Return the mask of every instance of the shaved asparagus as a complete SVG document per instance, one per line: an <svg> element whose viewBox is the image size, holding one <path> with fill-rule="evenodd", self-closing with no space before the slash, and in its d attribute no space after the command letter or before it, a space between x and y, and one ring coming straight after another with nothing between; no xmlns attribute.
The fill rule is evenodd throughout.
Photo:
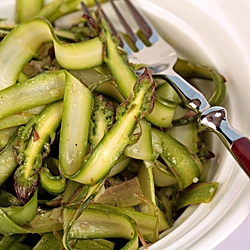
<svg viewBox="0 0 250 250"><path fill-rule="evenodd" d="M154 102L154 84L153 79L149 72L145 71L143 75L139 78L134 87L134 93L123 103L119 107L117 111L116 120L114 125L98 144L84 166L71 178L74 180L86 184L93 185L105 177L109 172L118 158L122 153L125 147L129 144L132 133L138 120L142 118L152 110Z"/></svg>
<svg viewBox="0 0 250 250"><path fill-rule="evenodd" d="M57 37L51 24L45 19L39 18L35 18L26 21L14 28L10 33L0 44L0 66L1 70L0 79L0 89L3 89L16 83L16 81L24 65L33 57L37 55L38 51L42 44L52 41L54 42L55 50L55 55L56 53L58 63L63 67L67 69L79 69L88 68L102 64L103 60L102 55L102 44L99 38L92 39L85 42L75 44L75 43L64 44ZM29 30L33 30L33 32L28 32ZM16 60L16 58L20 58L20 60ZM11 56L9 53L11 50Z"/></svg>
<svg viewBox="0 0 250 250"><path fill-rule="evenodd" d="M84 163L84 159L86 155L87 151L88 141L88 137L90 124L90 120L93 103L93 97L91 92L85 85L81 83L75 78L69 74L67 74L67 82L65 91L64 102L64 106L62 120L59 153L60 151L59 160L60 168L64 176L70 176L74 174L81 168Z"/></svg>
<svg viewBox="0 0 250 250"><path fill-rule="evenodd" d="M182 117L178 118L182 105L179 97L166 81L154 79L146 68L141 77L136 69L141 65L132 65L118 44L99 10L91 18L86 14L75 12L68 16L64 14L80 9L80 0L66 0L44 1L17 0L17 7L16 23L8 24L5 20L0 22L0 135L1 142L0 161L0 215L1 219L0 234L0 246L18 249L92 249L138 249L142 244L146 250L148 245L158 241L161 232L170 228L186 206L191 204L211 201L219 184L215 182L206 182L207 168L212 154L201 139L195 117L191 117L187 110L183 110ZM188 77L208 79L215 83L215 89L209 100L217 104L222 100L225 88L224 79L216 71L179 60L175 69ZM88 5L95 5L95 0L83 0ZM63 29L62 21L67 25L67 30ZM183 129L183 121L190 124ZM178 130L171 128L176 125L180 126ZM26 11L30 4L30 12Z"/></svg>

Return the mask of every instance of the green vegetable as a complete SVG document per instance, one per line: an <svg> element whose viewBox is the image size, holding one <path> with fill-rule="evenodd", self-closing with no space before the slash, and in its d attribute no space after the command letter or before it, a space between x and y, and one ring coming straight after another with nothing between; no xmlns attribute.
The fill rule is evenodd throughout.
<svg viewBox="0 0 250 250"><path fill-rule="evenodd" d="M56 250L60 250L64 247L63 246L59 238L60 237L62 236L62 231L58 232L57 238L53 233L48 233L44 234L36 245L33 249L34 250L52 250L50 249ZM97 249L104 250L110 250L114 248L114 243L110 241L103 239L81 239L76 242L74 246L76 248L83 250Z"/></svg>
<svg viewBox="0 0 250 250"><path fill-rule="evenodd" d="M0 249L3 250L13 249L13 246L14 248L17 242L18 244L18 242L23 240L27 236L23 235L14 234L12 235L5 235L0 241Z"/></svg>
<svg viewBox="0 0 250 250"><path fill-rule="evenodd" d="M191 80L201 89L207 84L213 83L215 89L210 93L206 93L208 101L211 106L216 106L220 105L224 98L226 93L226 79L220 74L215 70L211 68L204 65L195 64L182 59L178 59L176 64L175 64L174 68L181 76L187 80ZM192 122L196 122L197 114L191 111L187 111L187 113L182 117L173 120L173 124L176 126L187 124ZM200 81L201 79L206 81ZM198 79L198 84L196 83Z"/></svg>
<svg viewBox="0 0 250 250"><path fill-rule="evenodd" d="M95 148L100 141L108 130L112 125L114 121L115 117L115 108L113 103L107 100L104 96L100 95L96 96L94 96L94 105L93 107L90 127L89 138L92 148Z"/></svg>
<svg viewBox="0 0 250 250"><path fill-rule="evenodd" d="M95 249L104 250L113 250L114 248L115 243L111 241L103 239L80 239L82 240L77 240L75 247L80 249L83 250Z"/></svg>
<svg viewBox="0 0 250 250"><path fill-rule="evenodd" d="M112 168L107 176L107 177L111 177L120 173L128 166L131 161L131 158L127 157L123 155L121 155L118 159L115 164Z"/></svg>
<svg viewBox="0 0 250 250"><path fill-rule="evenodd" d="M77 8L81 1L79 0L55 0L46 5L37 13L36 12L36 16L45 18L51 22L55 21L55 20L64 15L72 12L77 10Z"/></svg>
<svg viewBox="0 0 250 250"><path fill-rule="evenodd" d="M105 61L109 68L113 77L114 77L116 83L119 90L126 99L132 91L133 86L137 78L136 74L120 54L117 48L117 43L112 36L110 31L107 25L102 18L103 23L102 23L105 35L103 38L106 45L105 57ZM169 127L171 124L175 109L175 106L171 105L164 105L156 99L153 110L146 118L152 123L157 126L162 127Z"/></svg>
<svg viewBox="0 0 250 250"><path fill-rule="evenodd" d="M154 178L153 175L152 168L145 165L145 161L141 167L137 176L140 182L142 189L144 200L144 202L137 207L140 212L148 214L152 216L156 216L158 220L158 228L157 226L158 233L163 231L171 227L172 223L171 222L167 220L163 213L160 209L157 204L155 192Z"/></svg>
<svg viewBox="0 0 250 250"><path fill-rule="evenodd" d="M39 179L41 184L45 190L49 193L54 194L58 194L62 193L65 189L66 184L66 180L61 176L53 176L48 168L44 167L40 170L39 175L40 179Z"/></svg>
<svg viewBox="0 0 250 250"><path fill-rule="evenodd" d="M63 229L62 224L62 209L60 208L53 208L55 209L45 210L39 210L39 213L37 213L36 217L28 224L22 227L22 229L26 231L24 233L28 234L32 233L33 234L42 234L50 232L60 231Z"/></svg>
<svg viewBox="0 0 250 250"><path fill-rule="evenodd" d="M65 71L58 71L55 72L40 74L37 76L24 82L13 85L0 91L0 104L1 108L0 113L0 119L8 116L13 115L32 108L58 101L63 99L65 87Z"/></svg>
<svg viewBox="0 0 250 250"><path fill-rule="evenodd" d="M162 187L156 190L157 203L158 205L164 213L164 214L169 222L172 223L175 221L178 216L177 204L179 197L179 192L177 191L173 188L169 186L164 186L166 187Z"/></svg>
<svg viewBox="0 0 250 250"><path fill-rule="evenodd" d="M0 189L0 207L6 207L14 205L22 205L22 204L19 199L14 196L14 195L10 193L5 190Z"/></svg>
<svg viewBox="0 0 250 250"><path fill-rule="evenodd" d="M154 99L154 82L149 72L145 71L135 84L133 94L123 103L118 107L116 115L116 122L95 148L85 164L71 179L78 182L92 185L96 183L107 175L125 148L130 142L130 138L136 125L138 120L142 118L152 110Z"/></svg>
<svg viewBox="0 0 250 250"><path fill-rule="evenodd" d="M142 203L142 201L138 198L143 195L142 193L141 186L138 180L136 177L129 180L123 182L112 187L107 188L96 200L97 203L115 206L116 207L131 207L136 206Z"/></svg>
<svg viewBox="0 0 250 250"><path fill-rule="evenodd" d="M47 4L42 1L16 0L16 23L10 23L0 19L0 133L0 248L24 250L55 249L138 249L142 244L146 250L148 244L158 241L160 233L170 228L186 206L196 203L209 202L215 194L218 183L206 181L209 159L213 156L201 139L196 117L188 109L183 109L181 100L169 83L151 75L147 68L140 77L141 65L132 65L118 44L99 10L95 14L93 19L76 11L80 6L80 0L53 0ZM176 71L187 79L205 79L215 83L215 88L209 99L214 106L223 100L225 92L225 80L217 71L179 59L175 66ZM55 27L62 20L68 29ZM84 0L87 5L95 5L95 0Z"/></svg>
<svg viewBox="0 0 250 250"><path fill-rule="evenodd" d="M17 26L13 29L11 31L0 44L0 66L1 70L0 79L0 89L3 89L16 83L16 81L24 65L31 59L36 56L42 44L52 41L54 42L54 46L57 62L63 67L67 69L81 69L88 68L102 64L103 60L102 52L103 46L99 38L98 37L90 40L79 43L66 44L60 41L56 36L53 27L46 19L40 18L34 18L26 21ZM31 30L35 30L37 32L28 32ZM8 51L12 51L11 56ZM15 59L19 57L19 61Z"/></svg>
<svg viewBox="0 0 250 250"><path fill-rule="evenodd" d="M153 135L159 137L163 142L163 150L161 154L161 158L165 161L169 168L175 176L178 182L178 190L182 190L190 185L194 182L198 182L202 169L201 171L202 166L197 156L181 143L166 133L156 129L152 129Z"/></svg>
<svg viewBox="0 0 250 250"><path fill-rule="evenodd" d="M0 120L0 131L17 126L23 125L27 123L31 118L34 114L33 114L30 112L20 112L22 113L13 114L15 115L10 115Z"/></svg>
<svg viewBox="0 0 250 250"><path fill-rule="evenodd" d="M25 128L20 131L20 135L19 137L21 141L18 146L18 156L20 163L20 165L15 172L14 179L14 184L16 192L20 200L25 204L33 194L37 187L38 183L38 173L42 165L43 150L49 150L49 144L51 139L55 136L55 132L59 125L61 121L62 114L63 104L62 102L57 102L49 105L38 115L27 124Z"/></svg>
<svg viewBox="0 0 250 250"><path fill-rule="evenodd" d="M3 212L4 211L11 221L15 223L20 226L27 224L34 219L37 213L37 191L29 201L28 203L27 203L23 206L11 206L6 208L2 208Z"/></svg>
<svg viewBox="0 0 250 250"><path fill-rule="evenodd" d="M175 65L174 69L181 75L186 79L204 79L208 80L214 84L215 86L214 91L210 95L208 99L208 103L209 102L211 106L216 106L220 105L220 104L224 98L226 93L226 79L220 74L215 70L211 68L204 65L199 65L189 62L185 60L178 59L177 63Z"/></svg>
<svg viewBox="0 0 250 250"><path fill-rule="evenodd" d="M44 0L35 0L37 1L29 0L17 0L16 3L16 22L19 23L32 17L37 14L44 5ZM29 11L27 11L27 7L25 6L29 6Z"/></svg>
<svg viewBox="0 0 250 250"><path fill-rule="evenodd" d="M144 119L142 119L138 124L138 125L134 132L135 136L138 136L138 140L133 144L127 146L124 151L124 155L133 158L148 161L153 161L157 158L153 150L152 140L151 131L151 124Z"/></svg>
<svg viewBox="0 0 250 250"><path fill-rule="evenodd" d="M0 227L0 233L3 234L28 234L29 232L29 231L18 225L11 220L1 208L0 209L0 218L1 222Z"/></svg>
<svg viewBox="0 0 250 250"><path fill-rule="evenodd" d="M171 186L177 183L177 180L173 173L169 170L167 166L158 160L157 159L154 163L152 170L153 172L154 181L155 185L160 187Z"/></svg>
<svg viewBox="0 0 250 250"><path fill-rule="evenodd" d="M0 208L0 216L1 220L0 229L0 233L5 235L12 234L25 234L29 233L29 231L20 226L22 226L28 223L34 219L36 215L37 211L37 193L35 193L31 200L26 204L23 206L12 206L5 208Z"/></svg>
<svg viewBox="0 0 250 250"><path fill-rule="evenodd" d="M88 138L90 122L91 112L93 104L93 97L91 91L83 84L79 82L76 78L69 74L66 74L66 83L64 99L64 105L62 118L61 131L59 151L59 162L61 171L64 176L70 176L74 174L81 168L84 163L84 159L86 155L87 150Z"/></svg>
<svg viewBox="0 0 250 250"><path fill-rule="evenodd" d="M50 249L57 250L61 250L63 246L59 239L52 233L45 233L34 247L33 250L52 250ZM62 236L62 233L60 232L58 232L58 236Z"/></svg>
<svg viewBox="0 0 250 250"><path fill-rule="evenodd" d="M137 226L135 221L130 217L124 214L99 210L95 209L87 208L81 215L73 224L70 230L69 234L71 239L78 238L76 239L93 238L124 238L130 241L122 248L123 250L127 249L132 250L138 249L138 241ZM64 222L66 226L68 222L66 218L71 218L74 211L68 209L64 209Z"/></svg>
<svg viewBox="0 0 250 250"><path fill-rule="evenodd" d="M137 224L145 240L150 241L148 242L153 242L157 241L159 236L158 233L156 223L157 225L157 217L153 216L130 209L126 209L113 206L106 205L100 204L90 204L88 208L92 208L113 213L119 213L124 214L132 218Z"/></svg>
<svg viewBox="0 0 250 250"><path fill-rule="evenodd" d="M218 187L218 182L204 182L206 183L202 183L194 184L188 188L183 191L179 200L178 199L177 208L179 209L186 206L193 204L202 203L209 203L214 195Z"/></svg>
<svg viewBox="0 0 250 250"><path fill-rule="evenodd" d="M8 143L9 141L15 133L17 131L18 127L19 126L17 126L13 127L7 128L0 130L0 151L4 149Z"/></svg>
<svg viewBox="0 0 250 250"><path fill-rule="evenodd" d="M2 186L3 184L13 172L17 165L17 163L15 155L13 153L13 147L16 146L17 140L17 132L13 134L5 148L0 152L0 185Z"/></svg>

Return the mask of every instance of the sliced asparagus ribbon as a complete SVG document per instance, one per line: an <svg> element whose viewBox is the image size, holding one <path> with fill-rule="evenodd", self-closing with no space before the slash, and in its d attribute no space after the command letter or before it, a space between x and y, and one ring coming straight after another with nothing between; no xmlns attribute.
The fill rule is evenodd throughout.
<svg viewBox="0 0 250 250"><path fill-rule="evenodd" d="M74 180L86 184L93 185L107 175L125 148L130 143L130 139L138 120L142 118L152 110L154 102L154 82L149 72L145 71L144 75L139 78L135 85L133 94L123 103L118 107L117 112L116 121L113 126L98 144L85 164L75 175L71 177Z"/></svg>
<svg viewBox="0 0 250 250"><path fill-rule="evenodd" d="M56 58L61 67L68 69L75 69L75 70L93 67L102 64L103 60L102 52L103 48L102 43L98 37L83 42L75 43L62 43L57 37L51 24L46 19L40 18L36 18L25 21L13 29L11 31L0 44L0 66L1 70L0 79L0 89L3 89L16 83L16 81L24 65L31 59L36 56L42 44L52 41L54 42L54 46ZM11 51L11 54L8 52Z"/></svg>
<svg viewBox="0 0 250 250"><path fill-rule="evenodd" d="M19 83L4 89L0 91L0 104L1 108L0 113L0 119L8 116L13 115L32 108L58 101L63 99L65 87L66 76L67 72L62 70L60 71L40 74L32 79L29 79L25 82Z"/></svg>
<svg viewBox="0 0 250 250"><path fill-rule="evenodd" d="M93 99L92 92L84 85L71 75L67 73L67 80L64 99L64 107L61 127L60 146L60 155L59 159L62 172L64 175L69 176L73 174L79 170L84 163L84 159L86 155L87 151L89 131L90 124L90 120L93 104Z"/></svg>
<svg viewBox="0 0 250 250"><path fill-rule="evenodd" d="M66 30L56 29L51 23L68 13L76 10L81 0L53 0L47 4L42 0L16 0L16 23L12 27L2 26L0 20L0 30L4 29L0 44L0 188L0 249L68 249L117 249L116 241L125 250L134 250L139 248L141 244L147 249L147 243L153 243L159 240L159 234L171 227L183 208L194 203L210 202L219 184L215 182L204 182L207 174L206 167L211 156L201 139L195 122L176 129L173 119L182 113L181 102L179 97L166 81L162 81L152 76L147 67L140 77L119 48L116 41L100 11L91 19L86 15L79 14L76 24L66 23L70 28ZM224 96L225 86L223 77L214 71L179 61L175 68L188 77L207 79L215 81L215 92L209 99L211 103L218 104ZM40 236L35 245L30 246L29 238L33 234ZM96 0L84 0L87 6L95 4ZM30 12L26 9L30 4ZM182 125L181 118L178 125Z"/></svg>

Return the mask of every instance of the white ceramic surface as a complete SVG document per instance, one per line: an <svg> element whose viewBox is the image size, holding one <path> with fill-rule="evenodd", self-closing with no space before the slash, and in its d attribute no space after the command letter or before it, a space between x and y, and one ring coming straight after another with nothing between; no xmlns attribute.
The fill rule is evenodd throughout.
<svg viewBox="0 0 250 250"><path fill-rule="evenodd" d="M250 84L250 49L249 45L250 31L246 24L250 22L250 2L246 0L173 0L134 0L151 20L160 33L176 48L180 56L195 62L203 63L214 67L227 78L227 95L223 104L228 110L229 120L232 125L249 137L250 109L248 104ZM166 249L170 250L199 249L213 249L233 233L250 214L250 183L249 179L236 163L217 137L211 134L207 135L213 139L211 147L217 155L211 166L210 180L217 181L221 183L212 203L190 206L178 220L170 231L163 233L161 240L151 246L150 250ZM14 0L0 0L0 17L13 17L13 6Z"/></svg>

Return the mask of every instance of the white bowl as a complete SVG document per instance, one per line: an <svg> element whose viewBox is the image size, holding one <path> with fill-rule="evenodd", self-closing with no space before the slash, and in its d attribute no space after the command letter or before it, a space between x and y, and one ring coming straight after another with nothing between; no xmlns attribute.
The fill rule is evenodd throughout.
<svg viewBox="0 0 250 250"><path fill-rule="evenodd" d="M232 0L226 1L221 0L199 1L195 0L183 1L146 0L147 4L143 0L139 1L142 9L146 12L160 32L178 51L180 56L193 61L203 63L215 68L227 78L227 94L223 104L227 109L230 123L249 138L250 132L248 125L250 121L248 99L248 95L250 88L250 49L248 44L250 33L246 23L249 23L250 3L246 1L237 2ZM212 170L209 179L220 183L219 189L211 203L194 206L190 206L174 225L173 231L169 233L149 249L169 249L173 250L182 249L213 249L230 235L250 215L250 180L237 164L218 139L213 134L212 147L217 157L212 163ZM159 7L154 7L152 3ZM151 13L158 11L153 15Z"/></svg>
<svg viewBox="0 0 250 250"><path fill-rule="evenodd" d="M250 81L250 49L248 45L250 34L247 24L250 20L250 2L245 1L237 2L233 0L212 0L208 1L188 0L184 1L142 0L134 0L152 22L160 33L175 47L181 57L199 63L203 63L215 68L227 78L227 94L223 105L227 108L230 124L250 138L249 124L250 120L248 100ZM173 250L182 249L213 249L226 238L250 215L250 183L249 179L225 148L220 140L210 132L212 144L211 146L216 155L212 163L209 179L220 183L219 188L214 198L209 204L193 205L188 208L169 231L162 233L160 241L150 246L150 250L168 249ZM0 17L14 18L14 0L0 0Z"/></svg>

